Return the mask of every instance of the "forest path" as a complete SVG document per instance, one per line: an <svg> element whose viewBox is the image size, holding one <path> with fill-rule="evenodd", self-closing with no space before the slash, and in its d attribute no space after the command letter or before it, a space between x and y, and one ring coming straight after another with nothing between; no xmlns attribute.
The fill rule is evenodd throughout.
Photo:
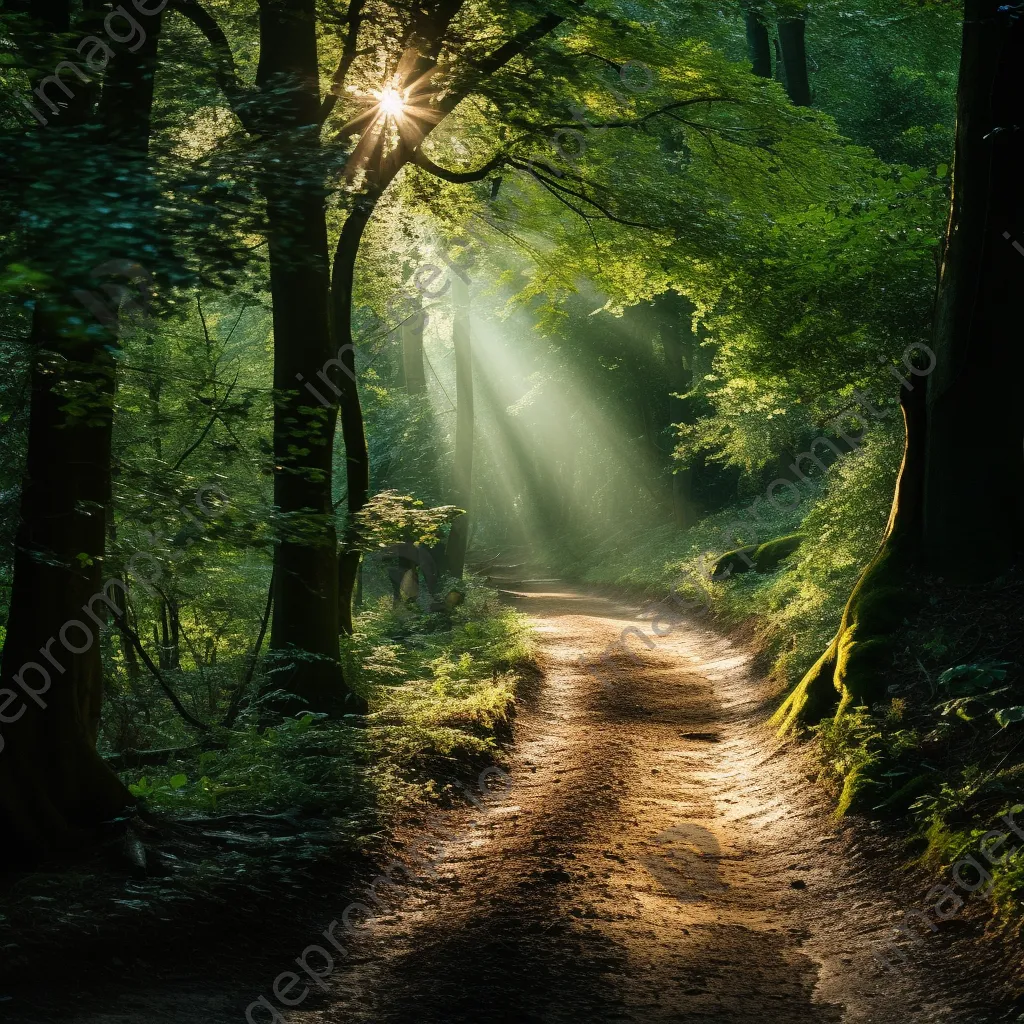
<svg viewBox="0 0 1024 1024"><path fill-rule="evenodd" d="M779 1022L991 1020L962 1005L956 1007L916 969L885 973L872 956L907 907L879 894L878 863L835 827L797 752L782 749L763 725L767 706L763 685L748 671L746 654L726 639L691 622L659 623L657 639L635 609L574 591L511 594L536 624L544 678L524 700L518 718L509 792L483 812L449 824L458 836L432 850L438 875L404 891L392 913L373 921L334 980L355 995L287 1018L303 1024L514 1022L533 1024L564 1022ZM628 651L608 652L631 627L644 626L648 642L627 636ZM930 950L943 974L954 967L954 950Z"/></svg>
<svg viewBox="0 0 1024 1024"><path fill-rule="evenodd" d="M907 909L924 904L920 879L898 895L898 865L861 826L837 826L799 751L781 746L764 724L772 701L740 646L689 619L659 621L657 638L639 609L583 593L521 588L505 595L533 619L543 676L525 685L509 758L511 789L482 806L438 813L431 823L411 819L397 837L398 850L426 850L432 870L378 891L385 906L352 936L321 991L313 985L288 986L304 944L328 944L319 932L366 892L346 881L308 893L292 917L286 908L226 937L212 958L207 944L179 952L160 970L138 968L82 993L78 1013L65 1008L29 1017L0 1008L0 1019L67 1024L282 1024L604 1024L608 1022L699 1024L874 1022L990 1022L1000 1018L985 1005L987 964L974 960L969 946L928 934L895 973L885 973L873 956ZM288 1012L272 994L276 977L286 998L308 991L300 1006ZM431 842L440 825L448 837Z"/></svg>

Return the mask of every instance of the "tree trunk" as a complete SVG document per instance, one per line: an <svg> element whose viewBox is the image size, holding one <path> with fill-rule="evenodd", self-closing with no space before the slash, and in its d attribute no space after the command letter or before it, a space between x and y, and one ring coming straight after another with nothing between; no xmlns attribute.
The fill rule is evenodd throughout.
<svg viewBox="0 0 1024 1024"><path fill-rule="evenodd" d="M102 696L102 660L98 633L115 601L103 568L111 493L111 446L116 367L117 323L106 336L82 319L82 309L68 298L45 296L36 299L32 330L33 361L26 466L23 481L9 618L0 671L9 688L0 691L0 833L5 837L0 860L30 859L89 840L98 824L114 816L132 802L130 794L96 751ZM121 51L109 62L100 107L91 110L96 88L79 90L50 131L63 161L79 161L95 175L89 161L111 161L111 174L143 180L150 131L153 75L163 20L153 15L144 45L135 52ZM31 6L36 28L28 27L29 45L50 54L56 37L70 28L68 3L50 2ZM79 270L71 270L68 252L45 252L64 296L93 282ZM93 125L98 144L84 131L69 144L62 129ZM75 163L65 167L69 182L76 182ZM123 262L124 250L106 256Z"/></svg>
<svg viewBox="0 0 1024 1024"><path fill-rule="evenodd" d="M171 598L168 603L169 639L169 670L177 670L180 666L180 621L178 605L176 599Z"/></svg>
<svg viewBox="0 0 1024 1024"><path fill-rule="evenodd" d="M655 299L655 311L664 354L666 374L671 392L668 399L669 422L673 424L688 423L694 419L689 403L680 397L692 388L693 335L688 322L694 309L687 300L674 291L669 291ZM672 480L673 513L676 524L684 529L693 525L697 519L692 494L692 473L688 466L674 472Z"/></svg>
<svg viewBox="0 0 1024 1024"><path fill-rule="evenodd" d="M115 605L114 615L117 622L121 650L130 685L134 686L140 678L140 669L135 647L124 628L125 624L132 622L134 618L129 599L127 580L127 574L120 580L124 588L123 592L113 591L113 598ZM138 624L134 628L138 633Z"/></svg>
<svg viewBox="0 0 1024 1024"><path fill-rule="evenodd" d="M1024 370L1020 333L1024 310L1024 256L1012 243L1024 244L1024 204L1019 175L1024 163L1024 132L1019 129L1024 113L1018 79L1024 61L1024 20L997 3L967 0L958 98L952 203L937 300L934 340L935 368L929 376L922 520L924 553L936 569L997 575L1024 546L1024 404L1019 393Z"/></svg>
<svg viewBox="0 0 1024 1024"><path fill-rule="evenodd" d="M453 335L456 371L457 415L452 502L467 513L453 522L447 544L445 560L447 572L460 580L464 574L472 502L474 427L473 361L471 332L469 282L455 272L452 291L454 308Z"/></svg>
<svg viewBox="0 0 1024 1024"><path fill-rule="evenodd" d="M1024 136L1004 126L1020 122L1023 106L1015 79L1024 56L1024 23L1009 12L999 13L997 3L969 0L965 11L950 216L945 237L931 350L924 346L901 367L907 430L907 453L889 531L904 552L934 571L984 577L997 576L1024 549L1024 462L1020 443L1024 432L1024 407L1019 392L1024 366L1018 331L1024 309L1024 257L1012 243L1024 236L1024 204L1019 187L1019 169L1024 159Z"/></svg>
<svg viewBox="0 0 1024 1024"><path fill-rule="evenodd" d="M158 663L161 670L168 671L176 670L180 664L179 639L180 624L177 604L174 599L161 596L159 603L160 627L157 645L158 655Z"/></svg>
<svg viewBox="0 0 1024 1024"><path fill-rule="evenodd" d="M564 449L564 457L561 466L561 492L562 496L561 511L561 518L563 523L570 524L578 508L577 495L577 468L579 449L579 439L573 428L571 420L567 420L565 424Z"/></svg>
<svg viewBox="0 0 1024 1024"><path fill-rule="evenodd" d="M157 53L163 26L163 12L146 16L144 37L133 52L129 49L119 50L116 59L112 60L104 77L102 94L97 111L99 119L107 130L107 143L136 153L147 154L149 149L153 100L156 77ZM100 28L97 17L96 31Z"/></svg>
<svg viewBox="0 0 1024 1024"><path fill-rule="evenodd" d="M170 666L170 644L167 602L162 598L159 603L159 641L157 646L158 654L158 665L161 670L166 671Z"/></svg>
<svg viewBox="0 0 1024 1024"><path fill-rule="evenodd" d="M799 106L809 106L811 102L811 94L808 73L805 42L805 16L781 19L778 22L778 32L784 66L786 90L793 104Z"/></svg>
<svg viewBox="0 0 1024 1024"><path fill-rule="evenodd" d="M924 475L925 385L922 380L912 389L900 393L906 440L904 456L884 537L877 552L860 577L844 609L839 629L829 646L786 699L772 720L785 733L795 726L815 724L832 713L841 713L850 706L868 705L883 697L888 678L892 634L906 613L907 593L901 575L919 545Z"/></svg>
<svg viewBox="0 0 1024 1024"><path fill-rule="evenodd" d="M402 324L401 331L405 390L411 395L422 395L426 390L426 379L424 357L424 330L425 318L421 310L412 313Z"/></svg>
<svg viewBox="0 0 1024 1024"><path fill-rule="evenodd" d="M772 78L771 42L767 26L761 14L749 8L744 8L744 17L748 55L752 65L752 70L755 75L766 78Z"/></svg>
<svg viewBox="0 0 1024 1024"><path fill-rule="evenodd" d="M775 55L775 69L774 78L788 91L786 79L786 70L783 58L782 50L778 37L773 40Z"/></svg>
<svg viewBox="0 0 1024 1024"><path fill-rule="evenodd" d="M333 357L328 316L327 240L323 199L310 189L294 196L278 195L275 186L268 186L269 242L275 349L274 382L275 505L280 519L274 557L274 597L269 659L274 688L294 694L316 711L338 711L345 699L337 636L337 549L331 493L332 445L337 413L331 392L316 376ZM311 382L328 405L311 395L299 382Z"/></svg>
<svg viewBox="0 0 1024 1024"><path fill-rule="evenodd" d="M11 606L1 672L10 689L0 692L6 700L0 768L0 829L9 847L0 856L32 857L87 837L87 828L113 816L132 799L95 750L102 691L102 665L97 622L82 610L102 590L107 508L110 500L110 450L115 363L100 339L68 336L69 310L45 306L41 299L34 316L33 343L37 354L32 376L28 452L17 535Z"/></svg>
<svg viewBox="0 0 1024 1024"><path fill-rule="evenodd" d="M360 709L342 680L337 630L338 602L337 547L331 491L333 440L337 416L336 394L330 371L335 354L330 323L330 276L324 188L318 172L321 161L318 126L320 105L315 3L311 0L268 0L260 10L261 53L257 81L264 97L263 122L267 127L264 191L267 201L269 254L274 333L274 402L275 503L279 520L274 559L273 616L268 663L273 688L296 696L300 706L334 714Z"/></svg>
<svg viewBox="0 0 1024 1024"><path fill-rule="evenodd" d="M365 196L360 198L343 226L335 254L331 287L334 336L339 345L338 357L342 365L336 377L340 390L341 424L346 460L348 522L338 563L338 616L335 628L346 634L353 632L353 598L361 560L361 544L356 528L356 515L364 508L369 496L369 461L364 424L356 377L356 367L352 328L352 298L356 260L361 239L376 202L376 196Z"/></svg>
<svg viewBox="0 0 1024 1024"><path fill-rule="evenodd" d="M636 394L631 404L637 415L637 428L642 434L647 452L637 453L652 466L658 466L664 460L663 438L665 411L664 398L652 384L652 378L660 369L653 336L656 329L653 322L651 306L635 305L626 308L620 321L631 346L636 372L632 376L632 386Z"/></svg>

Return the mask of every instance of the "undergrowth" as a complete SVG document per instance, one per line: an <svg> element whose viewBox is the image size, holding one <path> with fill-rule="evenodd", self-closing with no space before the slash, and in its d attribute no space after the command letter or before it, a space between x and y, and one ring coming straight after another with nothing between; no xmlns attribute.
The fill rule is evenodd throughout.
<svg viewBox="0 0 1024 1024"><path fill-rule="evenodd" d="M216 731L211 749L187 752L159 769L123 772L133 792L156 810L176 812L278 812L286 810L327 817L354 843L378 830L389 811L406 802L441 797L447 780L497 756L497 740L512 714L517 675L531 655L531 642L521 615L499 604L495 595L476 582L466 581L466 602L453 612L427 613L416 606L392 607L391 599L383 598L357 618L356 635L342 640L346 682L370 701L370 714L356 725L305 712L268 727L260 724L258 704L240 720L239 729Z"/></svg>
<svg viewBox="0 0 1024 1024"><path fill-rule="evenodd" d="M67 936L90 935L86 954L103 961L133 959L140 944L183 941L181 929L242 928L258 902L262 914L355 871L387 847L399 816L417 818L433 805L462 801L461 787L501 760L500 740L505 737L520 674L530 670L531 640L525 620L475 580L460 583L466 601L452 612L432 613L412 605L394 609L389 597L358 615L356 635L343 641L346 680L371 704L366 719L334 721L307 712L263 725L256 701L231 730L215 727L201 747L172 721L170 708L149 699L143 730L130 732L131 738L183 744L174 758L158 766L122 770L120 775L149 813L131 818L129 834L141 840L134 856L120 821L109 823L85 858L7 877L0 901L0 945L5 949L4 985L65 947ZM167 674L186 700L198 708L203 674L192 663ZM117 699L146 696L137 681L107 704L111 716L124 712ZM231 685L246 664L217 663ZM134 751L107 746L107 756L126 756ZM252 684L255 695L263 683L258 672ZM209 908L228 918L214 923ZM223 708L222 693L209 707ZM77 964L83 947L73 946Z"/></svg>
<svg viewBox="0 0 1024 1024"><path fill-rule="evenodd" d="M582 575L586 581L603 585L625 586L655 598L673 591L708 608L725 625L734 625L756 616L759 624L759 648L780 683L795 684L830 642L859 573L878 547L890 509L894 484L902 454L902 436L894 427L876 426L861 448L840 459L822 479L805 479L780 495L775 505L762 494L707 517L686 532L670 526L657 527L632 538L620 536L599 547ZM745 545L762 543L797 532L804 536L803 544L772 573L747 572L716 581L709 578L714 563L724 552Z"/></svg>

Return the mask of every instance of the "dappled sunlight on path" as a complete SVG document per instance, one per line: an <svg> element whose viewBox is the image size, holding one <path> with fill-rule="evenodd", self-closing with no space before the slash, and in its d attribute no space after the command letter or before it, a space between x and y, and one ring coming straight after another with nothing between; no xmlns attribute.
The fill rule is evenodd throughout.
<svg viewBox="0 0 1024 1024"><path fill-rule="evenodd" d="M912 969L895 979L882 971L871 955L896 913L838 837L796 754L783 749L763 727L768 697L748 671L747 656L729 641L697 624L677 622L667 636L644 639L629 631L645 624L638 611L592 595L516 587L504 594L534 619L545 676L525 700L517 722L511 793L490 814L465 816L464 831L439 851L438 877L406 891L391 916L372 923L342 983L361 994L293 1019L316 1024L339 1021L391 1022L748 1021L926 1021L954 1019L945 997L918 982ZM978 1020L960 1007L957 1020Z"/></svg>
<svg viewBox="0 0 1024 1024"><path fill-rule="evenodd" d="M522 584L503 593L534 620L543 675L525 681L508 766L512 787L477 806L408 819L394 839L399 858L413 867L387 887L319 898L304 942L326 942L318 931L361 900L374 900L373 913L356 917L338 960L298 1010L249 1004L260 994L213 963L208 976L180 978L109 1000L102 1011L61 1018L63 1024L242 1023L249 1005L252 1024L577 1024L764 1024L989 1022L983 983L970 954L936 939L909 949L907 961L888 974L872 955L910 905L885 867L885 846L866 841L863 828L837 825L799 750L782 746L763 724L774 701L740 647L696 621L660 618L659 637L642 611L582 592L531 592ZM297 945L291 938L260 950L262 979L295 977ZM970 976L970 984L948 986L951 975Z"/></svg>

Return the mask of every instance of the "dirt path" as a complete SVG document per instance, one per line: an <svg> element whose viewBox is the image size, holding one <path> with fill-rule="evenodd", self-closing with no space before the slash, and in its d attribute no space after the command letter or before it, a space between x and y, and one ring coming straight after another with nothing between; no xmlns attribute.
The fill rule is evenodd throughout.
<svg viewBox="0 0 1024 1024"><path fill-rule="evenodd" d="M779 1022L989 1020L989 1016L952 1003L913 971L884 972L872 952L905 908L880 896L865 867L837 836L793 754L782 752L763 727L763 695L747 673L745 655L717 634L686 624L649 647L630 637L630 654L602 661L609 646L636 622L637 611L576 593L534 593L519 600L538 628L545 680L520 713L512 792L491 810L468 821L463 837L440 849L439 876L403 899L392 916L375 922L343 982L362 991L360 998L295 1017L296 1022L463 1022L738 1022L770 1020Z"/></svg>
<svg viewBox="0 0 1024 1024"><path fill-rule="evenodd" d="M609 1022L911 1022L996 1020L985 1008L952 999L913 965L886 974L872 954L907 904L879 892L879 862L838 832L796 753L781 750L763 726L765 701L740 649L705 629L684 622L651 647L629 639L631 654L600 662L605 652L636 620L637 610L577 593L531 593L518 600L538 626L544 677L526 697L517 723L511 791L485 811L447 815L452 839L433 850L436 874L392 891L389 912L368 924L330 980L331 993L287 1015L288 1024L413 1024ZM183 979L160 997L111 1001L102 1012L74 1016L79 1023L243 1021L247 1000L208 991L219 972L213 963L204 981ZM936 946L925 957L935 978L965 970L955 950ZM282 952L280 970L293 969L298 949ZM327 906L321 927L340 914L339 906Z"/></svg>

